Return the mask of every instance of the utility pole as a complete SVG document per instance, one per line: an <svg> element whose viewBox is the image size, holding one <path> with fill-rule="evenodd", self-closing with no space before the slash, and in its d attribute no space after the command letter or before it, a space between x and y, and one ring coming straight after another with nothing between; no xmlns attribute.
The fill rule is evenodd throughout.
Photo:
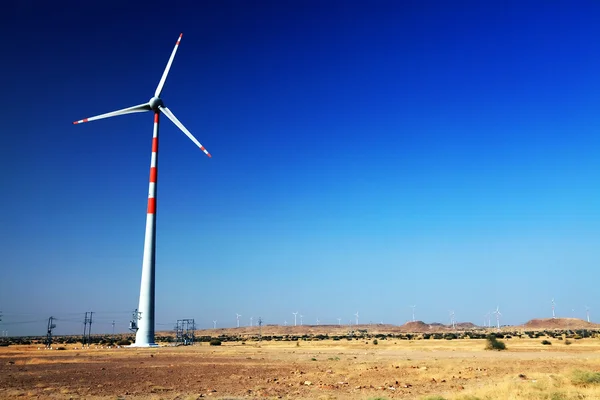
<svg viewBox="0 0 600 400"><path fill-rule="evenodd" d="M84 324L84 330L83 335L82 344L84 347L87 343L88 348L91 344L91 332L92 318L93 312L87 312L85 313Z"/></svg>
<svg viewBox="0 0 600 400"><path fill-rule="evenodd" d="M259 328L259 340L261 343L262 339L262 322L263 322L261 317L260 316L258 320Z"/></svg>

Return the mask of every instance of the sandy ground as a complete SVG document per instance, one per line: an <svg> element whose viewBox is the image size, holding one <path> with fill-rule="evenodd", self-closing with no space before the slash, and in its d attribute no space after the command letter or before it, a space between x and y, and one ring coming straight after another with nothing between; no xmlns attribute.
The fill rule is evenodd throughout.
<svg viewBox="0 0 600 400"><path fill-rule="evenodd" d="M535 376L566 373L574 369L600 371L600 339L578 339L568 346L561 341L550 339L554 345L543 346L540 339L506 339L508 350L501 352L484 350L485 340L380 340L377 346L370 341L344 341L285 342L269 342L225 343L221 346L198 345L185 347L164 347L152 349L117 348L113 349L92 348L83 350L69 345L67 350L38 350L37 346L20 346L0 347L0 398L40 398L47 399L108 398L139 399L256 398L349 399L389 398L420 399L427 395L450 396L511 379L526 385L533 381Z"/></svg>

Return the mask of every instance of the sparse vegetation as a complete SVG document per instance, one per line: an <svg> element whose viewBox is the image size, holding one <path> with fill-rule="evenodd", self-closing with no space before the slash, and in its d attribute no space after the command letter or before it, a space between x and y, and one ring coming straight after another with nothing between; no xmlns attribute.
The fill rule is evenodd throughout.
<svg viewBox="0 0 600 400"><path fill-rule="evenodd" d="M506 346L504 342L501 342L497 340L496 335L492 334L489 334L486 339L487 341L486 346L486 350L494 350L501 351L506 349Z"/></svg>
<svg viewBox="0 0 600 400"><path fill-rule="evenodd" d="M579 370L575 370L572 374L571 382L575 385L582 386L596 385L600 384L600 372L596 372Z"/></svg>
<svg viewBox="0 0 600 400"><path fill-rule="evenodd" d="M377 345L378 344L378 340L376 339L373 340L373 345Z"/></svg>
<svg viewBox="0 0 600 400"><path fill-rule="evenodd" d="M221 340L217 339L213 339L209 342L210 346L221 346L222 343Z"/></svg>
<svg viewBox="0 0 600 400"><path fill-rule="evenodd" d="M542 340L541 344L544 345L552 345L552 343L548 340Z"/></svg>
<svg viewBox="0 0 600 400"><path fill-rule="evenodd" d="M422 399L423 400L446 400L445 398L439 395L434 395L432 396L427 396Z"/></svg>

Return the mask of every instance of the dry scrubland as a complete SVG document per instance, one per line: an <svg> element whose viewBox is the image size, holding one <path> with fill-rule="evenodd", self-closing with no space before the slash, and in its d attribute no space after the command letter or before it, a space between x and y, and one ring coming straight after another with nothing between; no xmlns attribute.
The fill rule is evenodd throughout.
<svg viewBox="0 0 600 400"><path fill-rule="evenodd" d="M568 346L565 341L549 338L512 338L505 340L507 351L485 351L485 340L473 339L447 340L379 340L376 346L372 340L276 342L229 342L219 346L210 346L206 343L185 347L163 347L155 349L76 349L70 344L65 351L38 350L36 346L20 346L0 347L0 398L93 399L97 398L126 399L193 399L207 397L218 399L266 398L339 399L503 399L538 399L543 400L600 399L600 350L600 338L573 339ZM552 345L541 345L543 339L549 340Z"/></svg>

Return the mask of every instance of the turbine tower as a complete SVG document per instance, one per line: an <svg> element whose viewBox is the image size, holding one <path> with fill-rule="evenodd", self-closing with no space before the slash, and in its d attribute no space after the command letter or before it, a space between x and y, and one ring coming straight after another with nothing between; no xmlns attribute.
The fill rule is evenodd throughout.
<svg viewBox="0 0 600 400"><path fill-rule="evenodd" d="M240 327L239 323L239 319L242 315L236 313L237 325L238 329Z"/></svg>
<svg viewBox="0 0 600 400"><path fill-rule="evenodd" d="M413 308L412 309L412 322L415 322L415 311L416 305L413 305L409 307Z"/></svg>
<svg viewBox="0 0 600 400"><path fill-rule="evenodd" d="M300 314L300 324L302 327L303 323L303 316L304 315Z"/></svg>
<svg viewBox="0 0 600 400"><path fill-rule="evenodd" d="M157 182L159 116L161 112L169 119L210 158L210 154L165 105L160 97L167 77L182 37L180 34L153 97L146 103L72 122L78 124L126 114L150 111L154 112L154 121L152 145L147 212L142 270L138 311L140 317L135 342L131 347L156 347L155 337L155 254L156 234Z"/></svg>
<svg viewBox="0 0 600 400"><path fill-rule="evenodd" d="M552 319L555 319L555 302L553 297L551 301L552 305Z"/></svg>
<svg viewBox="0 0 600 400"><path fill-rule="evenodd" d="M341 318L337 318L338 322L338 326L342 325L341 324Z"/></svg>
<svg viewBox="0 0 600 400"><path fill-rule="evenodd" d="M254 326L253 325L253 316L251 316L250 319L250 327Z"/></svg>
<svg viewBox="0 0 600 400"><path fill-rule="evenodd" d="M586 308L586 312L587 320L588 324L590 321L590 309L587 305Z"/></svg>
<svg viewBox="0 0 600 400"><path fill-rule="evenodd" d="M449 313L450 317L450 321L453 329L455 329L455 321L454 316L455 314L453 310L452 309Z"/></svg>
<svg viewBox="0 0 600 400"><path fill-rule="evenodd" d="M497 324L497 328L499 331L500 327L500 316L502 315L499 310L499 306L497 306L497 309L493 312L496 316Z"/></svg>
<svg viewBox="0 0 600 400"><path fill-rule="evenodd" d="M356 317L356 325L358 325L359 319L359 312L357 311L358 312L354 314Z"/></svg>
<svg viewBox="0 0 600 400"><path fill-rule="evenodd" d="M298 312L294 312L292 313L294 316L294 326L297 326L297 319L296 319Z"/></svg>
<svg viewBox="0 0 600 400"><path fill-rule="evenodd" d="M216 329L216 326L217 320L213 320L213 329Z"/></svg>

